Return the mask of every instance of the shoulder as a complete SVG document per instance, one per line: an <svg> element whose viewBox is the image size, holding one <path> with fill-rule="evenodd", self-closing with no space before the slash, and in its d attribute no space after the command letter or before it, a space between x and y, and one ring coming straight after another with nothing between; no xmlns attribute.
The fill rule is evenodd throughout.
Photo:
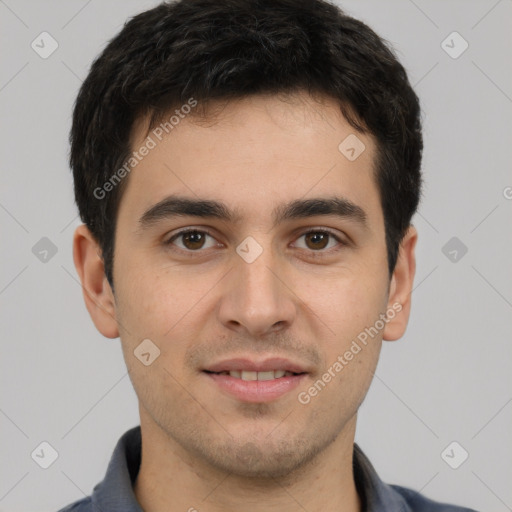
<svg viewBox="0 0 512 512"><path fill-rule="evenodd" d="M93 507L90 495L89 497L84 498L74 502L59 510L58 512L93 512Z"/></svg>
<svg viewBox="0 0 512 512"><path fill-rule="evenodd" d="M390 487L404 499L412 512L478 512L474 510L464 507L442 503L434 501L411 489L395 485L390 485Z"/></svg>

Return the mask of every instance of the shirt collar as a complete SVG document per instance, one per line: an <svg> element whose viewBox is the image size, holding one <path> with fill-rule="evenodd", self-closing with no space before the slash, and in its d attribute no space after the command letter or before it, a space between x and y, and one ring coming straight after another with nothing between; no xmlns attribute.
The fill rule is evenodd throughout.
<svg viewBox="0 0 512 512"><path fill-rule="evenodd" d="M125 432L118 442L111 457L104 480L94 487L91 497L94 510L105 512L144 512L136 499L133 487L140 467L141 457L141 428L137 426Z"/></svg>
<svg viewBox="0 0 512 512"><path fill-rule="evenodd" d="M95 486L91 498L96 510L114 512L144 512L136 499L133 488L140 466L141 458L141 428L137 426L127 431L118 441L108 466L104 480ZM390 486L382 482L372 465L358 445L354 443L353 462L353 468L356 487L362 501L362 511L367 512L383 512L389 510L400 512L410 512L410 508L402 497Z"/></svg>

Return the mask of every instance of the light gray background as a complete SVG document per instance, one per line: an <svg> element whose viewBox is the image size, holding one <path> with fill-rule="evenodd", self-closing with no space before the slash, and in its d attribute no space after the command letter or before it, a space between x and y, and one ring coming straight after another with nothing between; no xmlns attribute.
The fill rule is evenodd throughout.
<svg viewBox="0 0 512 512"><path fill-rule="evenodd" d="M512 242L510 226L512 204L511 143L512 72L511 64L512 1L360 1L343 1L346 11L365 21L392 44L407 69L423 104L425 139L424 172L426 185L421 209L414 222L419 231L418 260L411 322L403 340L385 344L377 374L360 414L357 439L385 481L410 486L434 498L496 512L512 510L512 378L511 374ZM0 220L2 227L0 284L1 324L1 385L0 414L1 438L0 511L53 511L85 495L102 479L115 444L122 433L138 423L137 401L124 366L119 340L106 340L96 331L86 311L72 261L71 244L73 230L79 223L73 201L71 176L67 163L67 140L73 101L94 57L119 30L127 17L157 4L152 1L30 1L0 0L1 76L0 80L1 136L1 165ZM39 468L30 454L44 440L58 450L59 458L47 470ZM440 453L454 440L469 452L469 457L456 471L446 464ZM458 59L451 58L440 45L452 31L458 31L470 46ZM60 47L44 60L29 45L44 30L56 39ZM58 254L42 263L31 250L42 237L47 237L57 246ZM441 248L455 235L469 250L455 263L444 255Z"/></svg>

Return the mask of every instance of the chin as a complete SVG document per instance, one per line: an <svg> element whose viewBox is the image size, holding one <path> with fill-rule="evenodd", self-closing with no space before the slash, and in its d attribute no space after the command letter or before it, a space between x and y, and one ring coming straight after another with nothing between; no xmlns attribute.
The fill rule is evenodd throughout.
<svg viewBox="0 0 512 512"><path fill-rule="evenodd" d="M210 465L238 477L253 479L277 479L291 474L312 461L315 457L324 447L313 443L309 445L302 440L292 441L288 440L278 444L270 442L268 438L259 443L252 441L247 442L241 441L233 441L227 445L214 447L210 445L207 450L202 450L202 457L207 459Z"/></svg>

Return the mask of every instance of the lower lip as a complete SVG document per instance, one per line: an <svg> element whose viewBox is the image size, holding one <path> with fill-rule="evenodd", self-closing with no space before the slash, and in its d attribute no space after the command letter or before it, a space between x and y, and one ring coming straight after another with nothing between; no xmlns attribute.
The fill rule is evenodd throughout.
<svg viewBox="0 0 512 512"><path fill-rule="evenodd" d="M257 403L268 402L275 400L298 387L301 382L308 374L302 374L282 377L278 379L274 379L265 381L246 381L226 375L204 372L206 376L210 378L224 391L233 396L241 401L252 403Z"/></svg>

